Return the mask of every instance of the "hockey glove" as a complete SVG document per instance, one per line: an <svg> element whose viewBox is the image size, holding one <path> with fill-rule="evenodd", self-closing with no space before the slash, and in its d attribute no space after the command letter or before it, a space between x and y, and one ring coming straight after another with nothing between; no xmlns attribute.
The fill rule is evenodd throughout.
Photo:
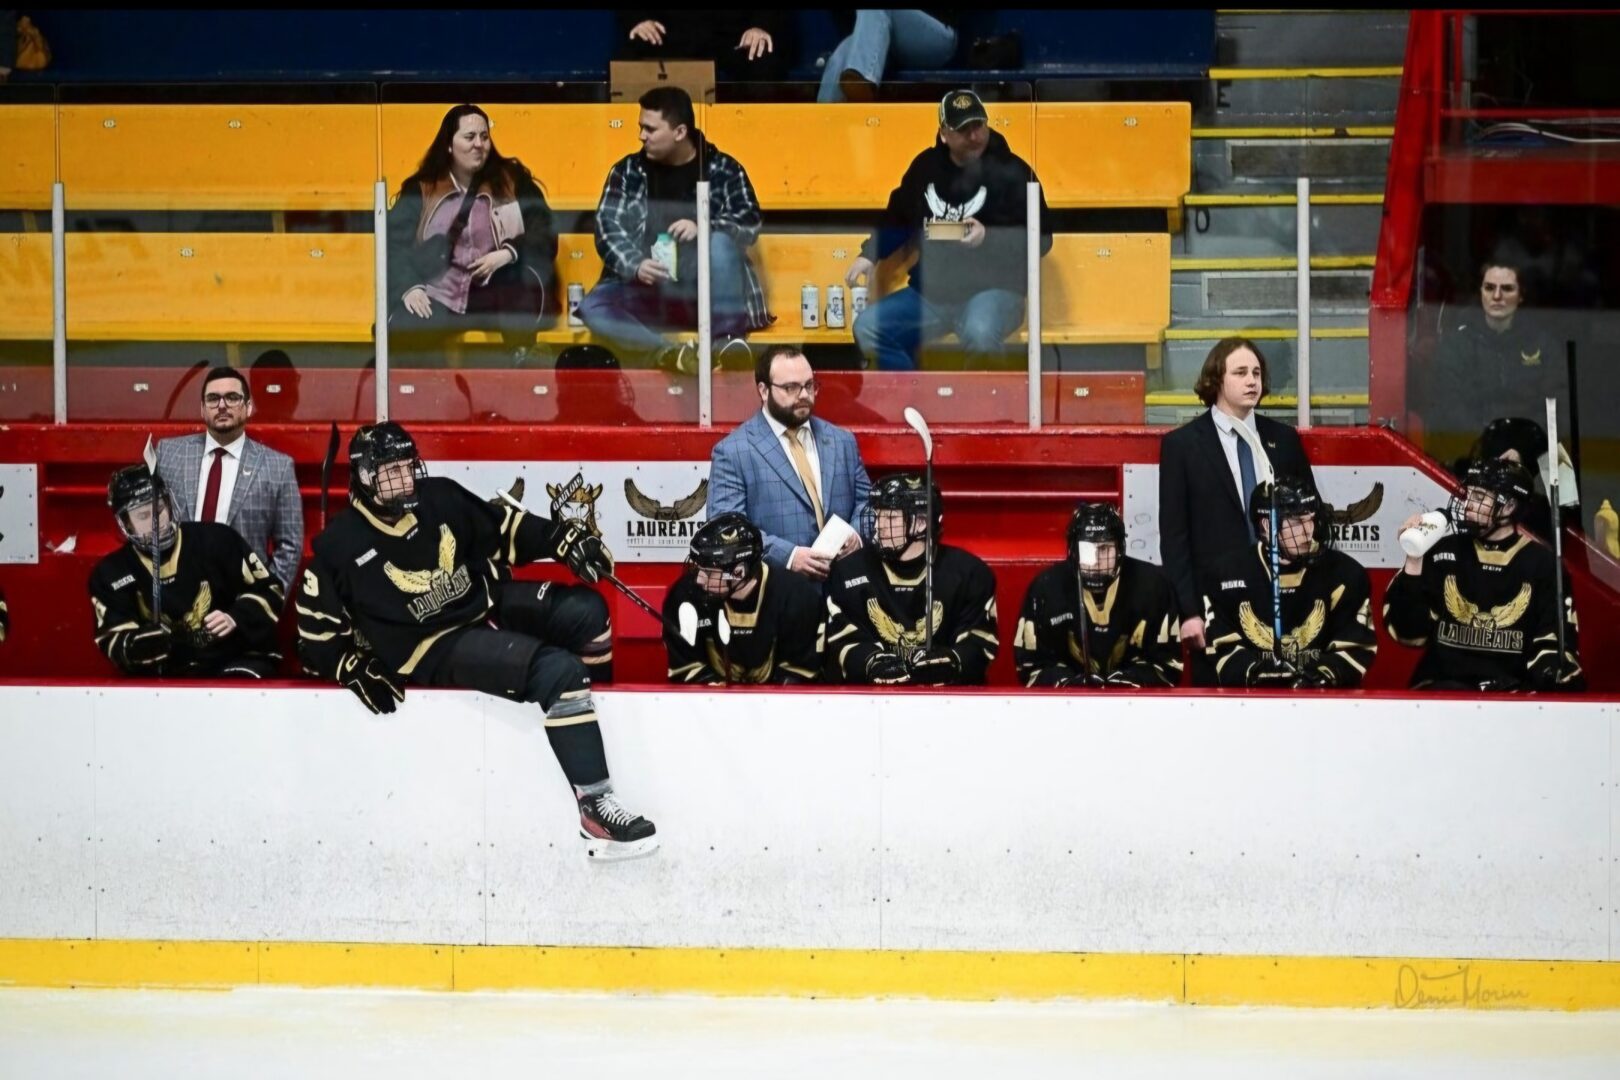
<svg viewBox="0 0 1620 1080"><path fill-rule="evenodd" d="M915 684L936 686L951 684L960 679L962 668L961 659L952 649L937 647L930 651L919 649L912 654L909 665L912 680Z"/></svg>
<svg viewBox="0 0 1620 1080"><path fill-rule="evenodd" d="M875 654L868 659L865 672L867 681L875 685L902 685L912 682L911 673L903 659L894 653L882 652Z"/></svg>
<svg viewBox="0 0 1620 1080"><path fill-rule="evenodd" d="M1545 692L1557 691L1566 687L1573 673L1573 667L1567 661L1562 664L1555 660L1533 667L1528 673L1530 686L1534 691Z"/></svg>
<svg viewBox="0 0 1620 1080"><path fill-rule="evenodd" d="M1099 688L1106 684L1102 676L1094 672L1078 672L1063 679L1058 685L1063 688Z"/></svg>
<svg viewBox="0 0 1620 1080"><path fill-rule="evenodd" d="M166 624L146 627L123 634L114 649L113 661L123 670L130 671L156 667L169 658L173 643L173 635Z"/></svg>
<svg viewBox="0 0 1620 1080"><path fill-rule="evenodd" d="M1296 684L1299 688L1308 689L1327 689L1337 687L1337 677L1333 670L1324 666L1318 666L1300 673Z"/></svg>
<svg viewBox="0 0 1620 1080"><path fill-rule="evenodd" d="M1121 689L1137 689L1142 685L1135 681L1126 671L1122 670L1113 673L1105 679L1103 685L1108 688Z"/></svg>
<svg viewBox="0 0 1620 1080"><path fill-rule="evenodd" d="M601 540L575 523L558 519L554 521L551 539L553 557L566 565L580 579L592 585L614 572L614 561L611 554Z"/></svg>
<svg viewBox="0 0 1620 1080"><path fill-rule="evenodd" d="M1252 665L1248 672L1247 685L1252 688L1281 689L1294 687L1300 675L1292 664L1269 653L1264 655Z"/></svg>
<svg viewBox="0 0 1620 1080"><path fill-rule="evenodd" d="M337 681L352 691L373 714L391 714L404 699L403 689L391 675L387 673L375 656L358 651L345 654L338 664Z"/></svg>
<svg viewBox="0 0 1620 1080"><path fill-rule="evenodd" d="M1526 687L1522 682L1514 678L1503 678L1480 680L1479 685L1480 692L1495 693L1515 693L1523 691Z"/></svg>

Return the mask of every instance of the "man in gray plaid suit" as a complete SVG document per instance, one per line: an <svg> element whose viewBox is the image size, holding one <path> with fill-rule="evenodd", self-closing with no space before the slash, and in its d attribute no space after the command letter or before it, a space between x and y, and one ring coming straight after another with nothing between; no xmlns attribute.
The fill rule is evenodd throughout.
<svg viewBox="0 0 1620 1080"><path fill-rule="evenodd" d="M245 427L254 410L246 376L231 367L211 368L203 382L202 415L206 428L204 433L162 440L156 446L158 472L171 491L180 521L213 521L232 526L288 589L302 557L304 528L301 500L291 458L247 437Z"/></svg>
<svg viewBox="0 0 1620 1080"><path fill-rule="evenodd" d="M744 514L764 535L766 561L824 582L834 558L810 550L825 523L835 514L856 529L839 553L839 557L861 546L859 533L871 485L853 434L824 420L811 420L818 384L800 346L779 345L765 349L756 366L756 382L763 408L722 440L712 450L707 510L709 520L732 510Z"/></svg>

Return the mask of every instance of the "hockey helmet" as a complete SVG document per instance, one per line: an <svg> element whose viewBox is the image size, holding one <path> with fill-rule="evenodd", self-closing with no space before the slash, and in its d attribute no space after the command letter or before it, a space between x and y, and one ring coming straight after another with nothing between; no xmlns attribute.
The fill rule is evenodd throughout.
<svg viewBox="0 0 1620 1080"><path fill-rule="evenodd" d="M121 533L136 549L152 556L168 550L174 544L178 528L178 515L166 482L142 464L122 468L112 475L108 488L108 504L114 511Z"/></svg>
<svg viewBox="0 0 1620 1080"><path fill-rule="evenodd" d="M764 542L760 530L740 512L727 512L708 520L695 534L690 544L687 566L698 572L699 585L710 595L722 598L731 596L749 581L758 577L763 563Z"/></svg>
<svg viewBox="0 0 1620 1080"><path fill-rule="evenodd" d="M1472 461L1465 470L1462 493L1452 496L1448 512L1458 532L1468 535L1484 535L1513 524L1523 517L1533 497L1534 481L1530 471L1521 463L1501 458L1486 458Z"/></svg>
<svg viewBox="0 0 1620 1080"><path fill-rule="evenodd" d="M396 519L418 507L420 482L428 476L413 439L399 423L389 421L361 427L350 440L349 453L351 495L385 518ZM407 468L388 468L399 463L409 463Z"/></svg>
<svg viewBox="0 0 1620 1080"><path fill-rule="evenodd" d="M1262 481L1254 488L1250 498L1250 515L1268 558L1275 538L1271 537L1270 522L1274 503L1281 542L1276 549L1280 562L1295 565L1309 565L1317 561L1331 545L1331 513L1313 488L1295 477L1279 476L1273 481Z"/></svg>
<svg viewBox="0 0 1620 1080"><path fill-rule="evenodd" d="M1066 533L1067 552L1071 567L1087 588L1104 589L1119 575L1123 565L1126 538L1123 520L1113 506L1106 503L1081 501L1073 512Z"/></svg>
<svg viewBox="0 0 1620 1080"><path fill-rule="evenodd" d="M873 545L885 561L892 563L900 561L913 540L938 545L943 516L942 499L938 488L927 484L923 474L914 471L887 475L872 485L862 525L865 542Z"/></svg>

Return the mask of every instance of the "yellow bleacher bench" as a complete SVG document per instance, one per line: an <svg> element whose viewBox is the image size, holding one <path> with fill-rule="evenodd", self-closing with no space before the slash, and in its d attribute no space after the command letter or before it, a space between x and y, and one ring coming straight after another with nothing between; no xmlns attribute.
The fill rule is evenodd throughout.
<svg viewBox="0 0 1620 1080"><path fill-rule="evenodd" d="M55 106L50 105L0 105L0 210L49 210L52 204L52 186L55 179L56 148Z"/></svg>

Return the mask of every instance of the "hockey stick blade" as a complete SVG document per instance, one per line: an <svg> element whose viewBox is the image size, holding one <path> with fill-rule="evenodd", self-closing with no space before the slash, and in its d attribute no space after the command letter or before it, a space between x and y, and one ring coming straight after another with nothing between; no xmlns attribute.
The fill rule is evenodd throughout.
<svg viewBox="0 0 1620 1080"><path fill-rule="evenodd" d="M722 647L726 647L730 644L732 628L723 604L716 609L716 633Z"/></svg>
<svg viewBox="0 0 1620 1080"><path fill-rule="evenodd" d="M926 459L931 462L933 454L933 443L930 431L925 420L917 409L907 406L903 412L903 419L920 437L924 445Z"/></svg>
<svg viewBox="0 0 1620 1080"><path fill-rule="evenodd" d="M678 632L681 640L690 647L696 646L698 626L698 614L694 605L688 601L683 601L679 606L677 615L678 619Z"/></svg>

